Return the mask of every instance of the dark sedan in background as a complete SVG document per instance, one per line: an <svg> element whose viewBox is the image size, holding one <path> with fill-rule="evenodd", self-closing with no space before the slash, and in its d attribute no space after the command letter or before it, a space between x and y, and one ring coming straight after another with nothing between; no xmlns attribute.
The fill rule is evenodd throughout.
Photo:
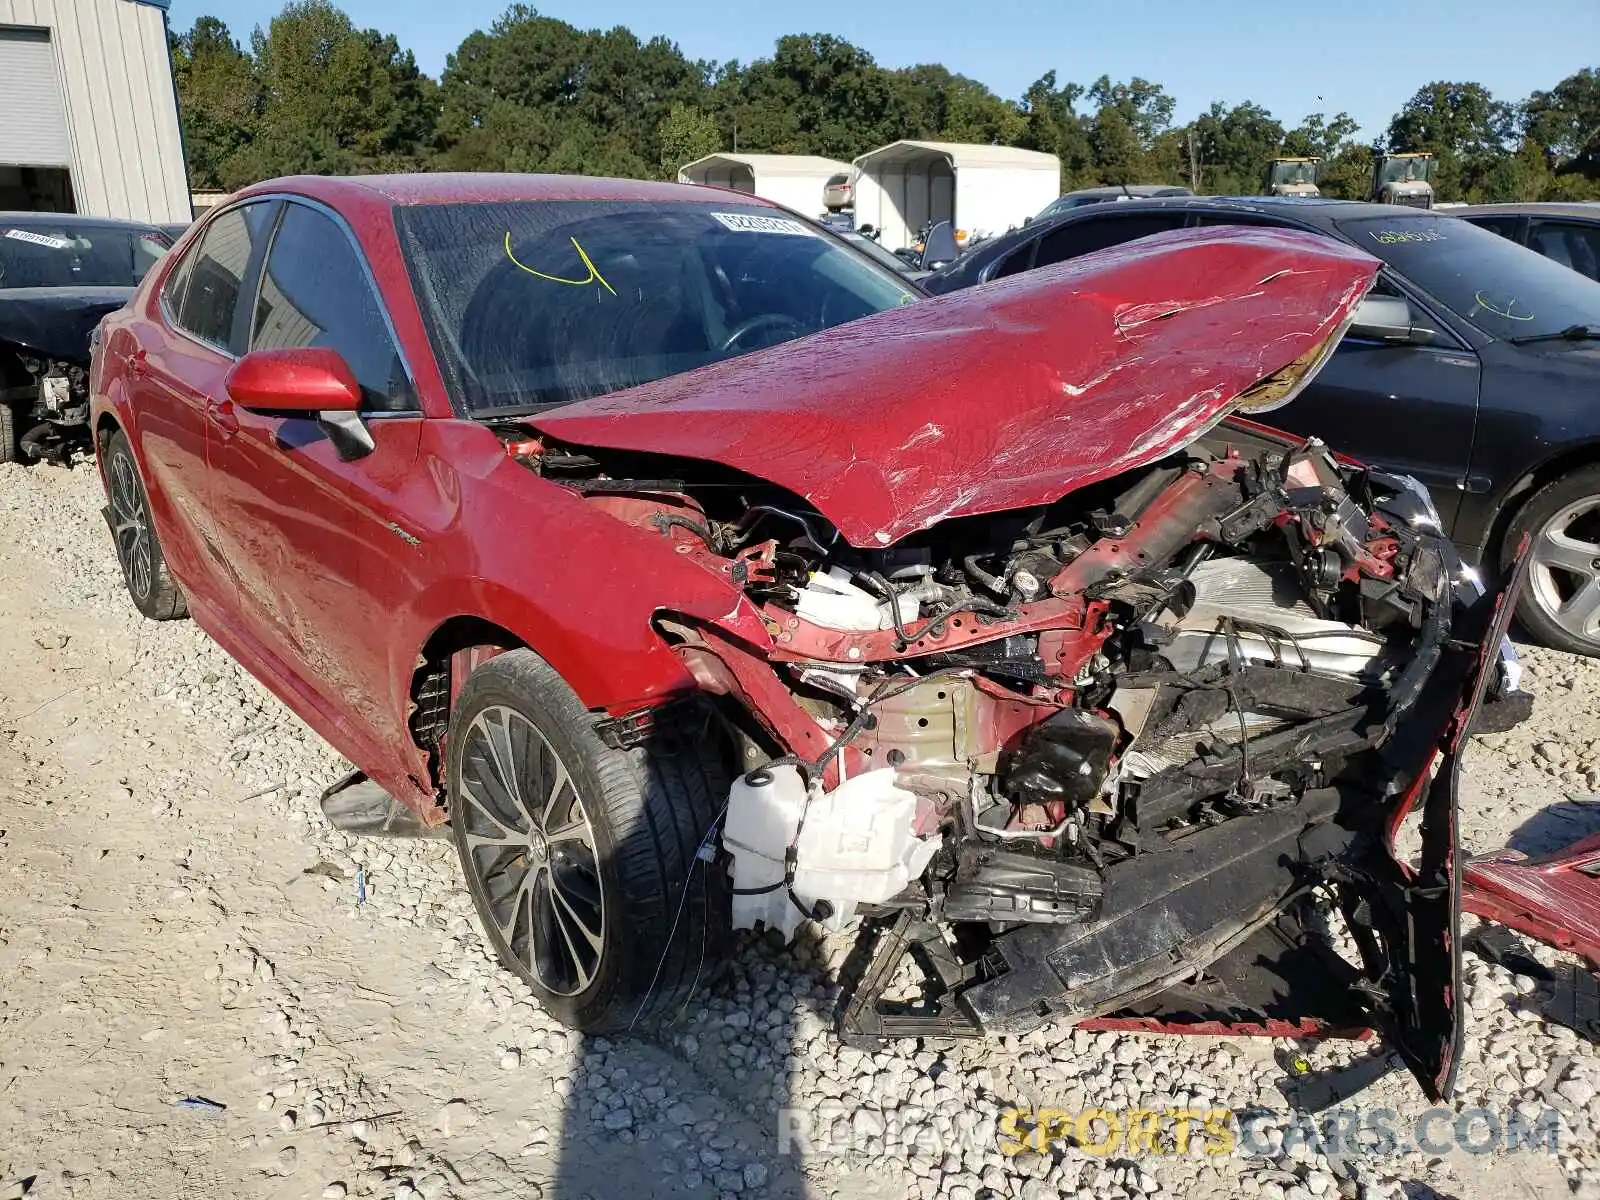
<svg viewBox="0 0 1600 1200"><path fill-rule="evenodd" d="M101 319L127 302L144 275L170 248L173 240L157 226L67 214L0 211L0 462L48 457L62 460L71 450L89 448L87 374L92 333Z"/></svg>
<svg viewBox="0 0 1600 1200"><path fill-rule="evenodd" d="M1470 206L1452 211L1452 215L1499 234L1587 277L1600 281L1600 202L1584 203L1537 203Z"/></svg>
<svg viewBox="0 0 1600 1200"><path fill-rule="evenodd" d="M1333 200L1195 197L1091 205L982 244L923 284L934 294L1001 279L1173 229L1213 226L1274 227L1310 231L1358 246L1382 260L1385 268L1336 353L1302 396L1270 416L1273 425L1318 437L1376 466L1414 476L1429 486L1445 528L1466 559L1494 572L1507 563L1524 534L1532 538L1532 564L1518 613L1529 632L1547 645L1600 656L1600 340L1600 284L1454 215Z"/></svg>

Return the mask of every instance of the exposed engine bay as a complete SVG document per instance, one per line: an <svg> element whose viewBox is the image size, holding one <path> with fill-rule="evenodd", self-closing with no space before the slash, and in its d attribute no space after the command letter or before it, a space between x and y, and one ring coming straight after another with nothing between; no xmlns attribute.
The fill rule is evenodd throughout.
<svg viewBox="0 0 1600 1200"><path fill-rule="evenodd" d="M1048 506L947 520L880 550L854 548L792 494L697 463L694 481L659 477L680 463L539 449L537 469L725 576L759 612L772 643L759 654L712 623L663 614L659 623L706 693L729 700L748 769L731 791L722 830L735 926L792 932L801 921L863 922L840 1031L854 1039L1025 1031L1057 1016L1233 1026L1297 1033L1384 1026L1432 1093L1447 1091L1456 1001L1453 751L1441 755L1483 689L1514 689L1516 666L1493 603L1460 564L1421 486L1340 462L1319 443L1296 444L1241 422L1227 422L1174 456L1080 489ZM1413 805L1424 809L1422 858L1402 865L1392 853L1393 832ZM908 952L926 976L920 995L889 1004L882 993ZM1360 948L1360 964L1338 957L1318 929L1336 909Z"/></svg>

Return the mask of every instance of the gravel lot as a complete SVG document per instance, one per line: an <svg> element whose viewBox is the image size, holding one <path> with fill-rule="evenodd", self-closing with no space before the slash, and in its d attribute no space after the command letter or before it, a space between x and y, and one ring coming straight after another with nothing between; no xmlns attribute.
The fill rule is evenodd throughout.
<svg viewBox="0 0 1600 1200"><path fill-rule="evenodd" d="M830 1033L831 975L844 946L811 941L789 952L755 944L665 1032L644 1040L585 1039L556 1025L483 952L448 843L353 840L323 822L315 797L348 766L191 625L142 622L121 590L93 468L0 468L0 1197L457 1197L830 1196L837 1197L1258 1196L1268 1200L1345 1196L1600 1197L1600 1054L1542 1016L1540 988L1469 956L1467 1056L1453 1109L1559 1113L1558 1151L1324 1154L1292 1136L1250 1153L1087 1154L1062 1144L1006 1156L998 1127L1009 1109L1183 1107L1271 1110L1268 1131L1293 1120L1280 1044L1262 1039L1178 1039L1052 1030L955 1049L907 1044L871 1056L840 1047ZM1600 827L1589 793L1600 791L1600 664L1527 649L1534 720L1473 747L1463 821L1470 847L1548 849ZM780 1108L818 1123L828 1104L862 1117L849 1154L779 1145ZM1401 1136L1429 1105L1401 1070L1361 1092L1352 1105L1396 1110ZM1316 1071L1368 1058L1372 1044L1328 1043L1302 1050ZM875 1113L910 1133L873 1138Z"/></svg>

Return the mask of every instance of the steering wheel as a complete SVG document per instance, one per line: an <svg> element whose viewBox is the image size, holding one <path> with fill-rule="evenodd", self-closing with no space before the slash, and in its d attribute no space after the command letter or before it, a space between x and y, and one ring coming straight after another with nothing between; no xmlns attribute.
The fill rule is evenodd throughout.
<svg viewBox="0 0 1600 1200"><path fill-rule="evenodd" d="M795 336L805 331L799 321L785 314L779 313L758 314L742 322L734 328L719 348L719 352L725 353L731 350L748 335L758 330L769 328L792 331Z"/></svg>

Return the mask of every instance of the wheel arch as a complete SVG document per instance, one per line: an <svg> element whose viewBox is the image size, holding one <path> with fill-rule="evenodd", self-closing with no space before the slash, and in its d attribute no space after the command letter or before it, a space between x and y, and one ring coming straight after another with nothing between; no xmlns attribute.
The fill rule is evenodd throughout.
<svg viewBox="0 0 1600 1200"><path fill-rule="evenodd" d="M541 620L525 597L505 597L508 603L482 605L429 620L405 681L406 726L413 743L426 755L432 784L438 789L442 782L443 742L456 699L467 675L485 660L508 649L528 649L549 665L587 708L597 714L629 712L697 686L680 659L652 628L641 629L637 644L629 648L631 670L620 672L611 646L566 635L557 624Z"/></svg>
<svg viewBox="0 0 1600 1200"><path fill-rule="evenodd" d="M509 629L478 616L458 614L442 621L427 637L418 652L407 692L407 729L414 744L425 754L429 780L442 807L443 757L445 736L456 698L464 681L463 665L475 666L486 658L509 649L525 647L526 643Z"/></svg>
<svg viewBox="0 0 1600 1200"><path fill-rule="evenodd" d="M1506 535L1512 523L1530 499L1547 485L1576 470L1591 466L1600 466L1600 438L1564 448L1522 474L1504 494L1480 546L1480 561L1488 570L1499 571L1504 565Z"/></svg>

